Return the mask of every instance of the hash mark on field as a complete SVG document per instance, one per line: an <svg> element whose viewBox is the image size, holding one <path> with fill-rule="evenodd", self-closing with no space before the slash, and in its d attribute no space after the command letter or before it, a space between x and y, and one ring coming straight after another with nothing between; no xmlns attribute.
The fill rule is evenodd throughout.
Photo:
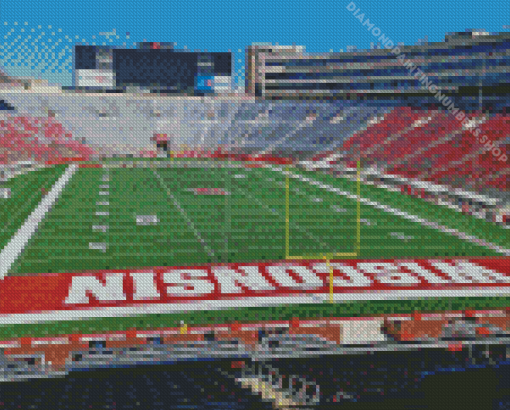
<svg viewBox="0 0 510 410"><path fill-rule="evenodd" d="M102 252L106 252L107 246L107 244L105 243L96 243L90 242L89 245L89 249L94 250L101 250Z"/></svg>
<svg viewBox="0 0 510 410"><path fill-rule="evenodd" d="M366 219L360 219L360 223L362 223L368 226L371 226L372 224L372 222L370 220ZM375 226L375 223L374 224Z"/></svg>
<svg viewBox="0 0 510 410"><path fill-rule="evenodd" d="M174 204L174 205L179 211L186 221L188 226L191 228L195 236L207 252L209 256L214 257L215 255L212 249L207 245L205 240L203 239L184 209L182 208L177 200L170 191L164 182L161 176L154 170L152 170L158 179L158 180Z"/></svg>
<svg viewBox="0 0 510 410"><path fill-rule="evenodd" d="M147 226L150 225L155 225L159 223L159 219L158 219L157 215L137 215L136 217L136 221L137 225Z"/></svg>
<svg viewBox="0 0 510 410"><path fill-rule="evenodd" d="M401 232L391 232L390 235L391 236L398 239L402 240L406 242L409 240L415 239L413 238L415 237L408 235L410 236L406 236L405 233Z"/></svg>

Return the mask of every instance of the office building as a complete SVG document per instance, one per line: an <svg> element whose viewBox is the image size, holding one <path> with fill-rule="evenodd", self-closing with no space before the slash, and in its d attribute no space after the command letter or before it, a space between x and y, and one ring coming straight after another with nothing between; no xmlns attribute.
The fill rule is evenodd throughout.
<svg viewBox="0 0 510 410"><path fill-rule="evenodd" d="M489 33L481 31L447 34L444 42L430 43L423 41L417 45L400 47L405 59L397 59L390 49L380 48L358 52L351 47L349 52L306 53L303 46L291 46L253 45L247 48L246 92L257 97L274 100L285 99L317 99L392 100L433 99L434 95L429 91L428 86L433 83L441 93L471 101L473 105L477 104L480 96L486 101L507 99L510 94L510 33ZM421 81L423 74L416 76L420 69L427 76L427 82Z"/></svg>

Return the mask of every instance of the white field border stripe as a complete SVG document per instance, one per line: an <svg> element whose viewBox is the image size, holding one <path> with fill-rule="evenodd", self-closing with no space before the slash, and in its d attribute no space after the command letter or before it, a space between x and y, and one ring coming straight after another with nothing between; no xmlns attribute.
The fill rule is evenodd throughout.
<svg viewBox="0 0 510 410"><path fill-rule="evenodd" d="M8 272L12 265L18 258L32 236L37 229L39 224L57 200L65 186L70 180L78 168L78 164L71 164L55 184L50 191L41 201L35 210L29 216L23 226L19 229L0 253L0 280L2 280Z"/></svg>
<svg viewBox="0 0 510 410"><path fill-rule="evenodd" d="M177 199L173 195L168 188L161 177L154 169L153 172L155 174L163 188L164 188L167 194L173 202L176 207L180 212L183 216L188 224L188 226L192 229L194 234L197 239L207 252L209 256L215 257L214 252L207 244L205 240L203 239L184 209L180 205Z"/></svg>
<svg viewBox="0 0 510 410"><path fill-rule="evenodd" d="M10 325L43 322L48 321L54 322L58 321L79 320L90 318L124 317L151 314L159 314L188 313L192 311L202 311L223 310L235 308L256 307L270 307L275 305L313 303L324 307L323 303L330 301L329 293L301 294L294 296L278 296L244 297L240 295L237 299L221 300L202 300L184 303L142 304L134 306L96 308L92 309L57 311L45 313L0 315L1 325ZM510 297L510 287L493 287L488 289L398 290L351 293L334 294L333 300L338 303L349 303L359 301L389 301L398 300L421 299L431 297L447 297L451 298L458 297Z"/></svg>
<svg viewBox="0 0 510 410"><path fill-rule="evenodd" d="M435 229L441 232L449 234L458 238L477 245L482 246L503 254L506 256L510 256L510 249L504 248L498 245L486 241L460 231L456 229L449 228L445 226L408 213L398 209L372 201L366 198L360 198L359 201L364 204L371 206L375 208L413 222L419 223L424 226ZM298 179L302 181L310 183L310 184L353 200L358 200L358 197L349 192L343 191L330 185L299 175L285 171L281 168L273 167L269 166L268 168L276 172L280 172L292 178Z"/></svg>

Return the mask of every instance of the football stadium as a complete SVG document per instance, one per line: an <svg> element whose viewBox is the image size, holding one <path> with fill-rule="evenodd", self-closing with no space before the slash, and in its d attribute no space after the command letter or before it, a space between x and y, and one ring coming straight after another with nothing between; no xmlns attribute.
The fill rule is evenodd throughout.
<svg viewBox="0 0 510 410"><path fill-rule="evenodd" d="M0 92L0 337L2 381L63 377L71 391L81 391L81 372L148 364L211 361L203 378L174 374L180 389L203 388L219 380L222 393L235 392L236 399L215 396L216 408L324 408L357 400L361 391L367 396L397 390L386 378L386 373L404 373L415 384L424 372L470 363L496 364L510 359L510 222L509 170L510 118L508 73L510 38L507 32L482 36L489 66L507 68L479 76L479 33L449 36L450 41L409 48L410 56L441 48L452 61L438 63L428 59L429 69L452 69L457 54L474 58L468 77L482 78L477 87L440 88L441 100L413 80L408 84L393 84L382 68L371 71L382 81L324 83L319 79L323 64L343 58L365 62L388 57L389 50L309 56L298 49L253 45L247 52L255 61L247 95L203 94L209 80L200 83L199 95L165 95L174 85L164 83L151 92L133 94L77 84L71 92L43 93L32 91L28 83L1 75L10 90ZM397 362L411 351L435 357L433 369L420 368L419 374ZM375 388L365 386L361 380L377 359L362 359L377 351L384 355L385 373L371 374ZM332 373L346 354L360 376ZM80 71L93 70L94 50L81 50ZM315 67L305 84L291 67ZM226 77L220 55L213 78ZM265 69L259 70L259 58L264 52ZM165 49L170 62L180 57ZM342 67L336 75L348 75L350 68ZM265 400L254 404L252 392ZM124 88L130 76L120 77Z"/></svg>

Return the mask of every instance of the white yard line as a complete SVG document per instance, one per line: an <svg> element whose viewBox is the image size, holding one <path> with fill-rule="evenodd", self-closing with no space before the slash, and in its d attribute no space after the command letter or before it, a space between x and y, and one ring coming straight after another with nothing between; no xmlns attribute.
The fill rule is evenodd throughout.
<svg viewBox="0 0 510 410"><path fill-rule="evenodd" d="M359 202L364 204L405 219L456 237L470 243L485 247L506 256L510 256L510 249L503 247L468 234L428 220L408 213L399 209L384 205L366 198L360 197ZM287 175L291 178L298 179L305 182L341 196L344 196L357 202L358 196L339 189L327 184L283 170L282 168L269 166L267 169Z"/></svg>
<svg viewBox="0 0 510 410"><path fill-rule="evenodd" d="M8 272L12 265L18 258L21 253L45 216L57 200L65 186L70 180L78 168L77 164L71 164L55 184L50 191L41 201L35 210L31 214L23 225L10 240L0 253L0 280L2 280Z"/></svg>
<svg viewBox="0 0 510 410"><path fill-rule="evenodd" d="M180 205L176 198L172 194L162 178L154 169L153 172L156 176L169 197L185 219L188 225L192 230L195 236L207 252L209 256L215 257L213 250L207 245L205 240L203 239L184 209Z"/></svg>
<svg viewBox="0 0 510 410"><path fill-rule="evenodd" d="M177 313L186 313L193 311L231 310L237 308L277 306L284 304L302 304L306 303L316 305L330 300L329 293L311 293L307 294L298 294L291 296L285 295L256 297L250 299L244 298L237 298L221 300L197 300L192 303L181 303L141 304L137 306L107 307L82 310L72 310L22 314L12 314L0 315L0 320L3 325L8 325L49 321L83 320L91 318L125 317L133 315ZM384 301L405 300L429 298L482 297L508 297L509 293L508 287L495 287L488 289L459 289L437 290L430 289L424 290L404 290L394 289L387 291L339 293L333 295L333 300L337 303L347 303L363 301Z"/></svg>
<svg viewBox="0 0 510 410"><path fill-rule="evenodd" d="M109 246L107 241L103 242L89 242L89 249L94 250L98 250L102 252L102 253L106 253ZM104 206L109 206L109 201L98 201L95 206L101 206L101 211L96 211L94 216L110 216L109 211L102 211L105 209ZM100 231L107 234L108 225L97 225L92 227L92 231ZM109 192L109 184L99 185L99 189L101 189L105 192ZM103 176L104 181L105 177L109 179L108 172L107 168ZM104 219L102 218L102 223L104 223Z"/></svg>

